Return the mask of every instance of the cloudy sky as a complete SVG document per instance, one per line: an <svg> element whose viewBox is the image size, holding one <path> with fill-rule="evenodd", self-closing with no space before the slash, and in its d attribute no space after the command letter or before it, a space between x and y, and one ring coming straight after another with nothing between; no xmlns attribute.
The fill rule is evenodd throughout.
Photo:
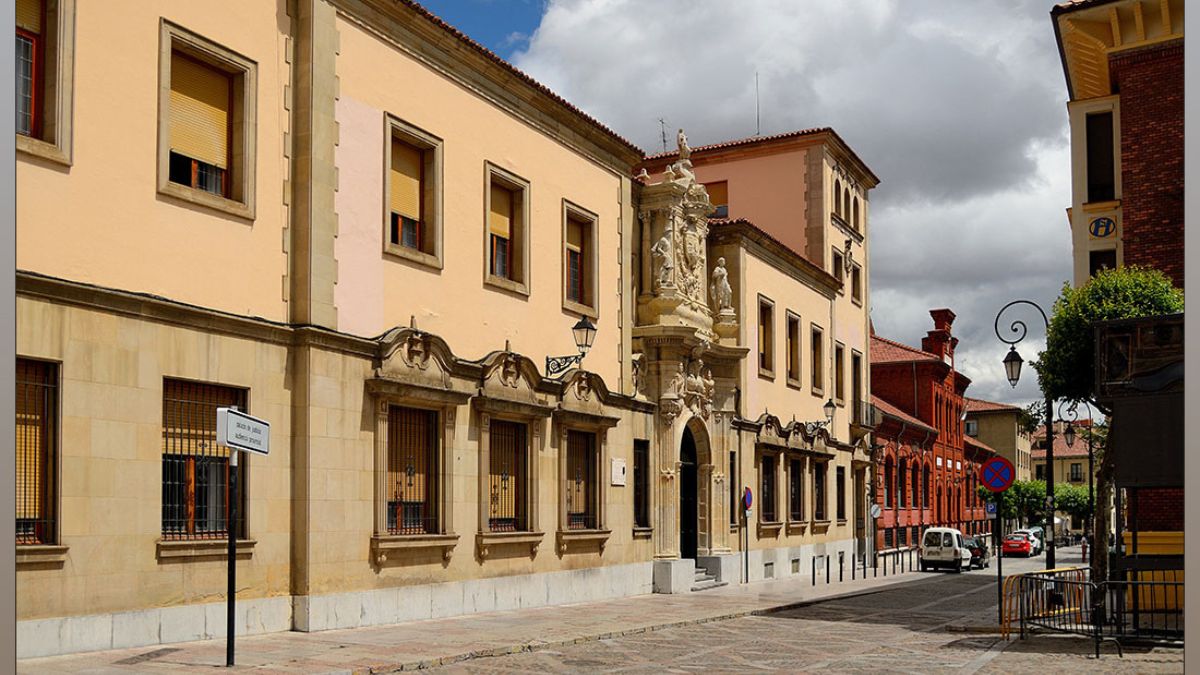
<svg viewBox="0 0 1200 675"><path fill-rule="evenodd" d="M835 128L882 180L871 196L871 311L877 333L915 345L931 326L928 309L947 306L957 313L958 367L974 381L968 395L1021 404L1039 398L1035 377L1028 370L1015 391L1005 382L1000 362L1006 349L992 331L996 312L1011 299L1030 298L1049 311L1063 283L1070 278L1070 240L1065 211L1070 199L1065 85L1049 15L1053 1L845 0L833 3L810 0L435 0L426 6L650 153L662 149L658 118L666 118L669 139L682 126L693 146L755 134L755 76L758 72L762 135L821 125ZM1045 341L1037 310L1011 316L1034 322L1021 352L1029 362Z"/></svg>

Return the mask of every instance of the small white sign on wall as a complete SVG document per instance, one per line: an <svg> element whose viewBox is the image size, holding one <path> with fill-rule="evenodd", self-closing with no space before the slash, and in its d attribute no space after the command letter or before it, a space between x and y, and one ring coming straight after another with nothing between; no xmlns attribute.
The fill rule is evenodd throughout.
<svg viewBox="0 0 1200 675"><path fill-rule="evenodd" d="M939 468L943 465L943 458L939 457L936 459L936 463Z"/></svg>
<svg viewBox="0 0 1200 675"><path fill-rule="evenodd" d="M611 461L611 485L616 486L626 486L626 461L622 458L613 458Z"/></svg>
<svg viewBox="0 0 1200 675"><path fill-rule="evenodd" d="M961 461L956 460L955 465L956 470L961 470L962 466Z"/></svg>

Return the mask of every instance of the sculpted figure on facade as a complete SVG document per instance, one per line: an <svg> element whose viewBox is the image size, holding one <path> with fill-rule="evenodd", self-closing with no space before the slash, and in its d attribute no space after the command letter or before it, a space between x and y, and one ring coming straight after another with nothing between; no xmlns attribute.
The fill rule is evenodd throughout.
<svg viewBox="0 0 1200 675"><path fill-rule="evenodd" d="M728 279L728 272L725 265L725 258L720 256L712 272L710 294L715 312L722 312L726 310L732 311L732 289Z"/></svg>
<svg viewBox="0 0 1200 675"><path fill-rule="evenodd" d="M662 237L657 241L651 249L655 270L655 280L656 288L668 287L672 285L671 278L674 267L674 247L672 241L672 229L669 224L664 230Z"/></svg>

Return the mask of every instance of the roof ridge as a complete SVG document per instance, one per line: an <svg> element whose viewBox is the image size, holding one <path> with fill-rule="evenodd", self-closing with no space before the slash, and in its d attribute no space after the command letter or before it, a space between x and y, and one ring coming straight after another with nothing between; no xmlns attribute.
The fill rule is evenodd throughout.
<svg viewBox="0 0 1200 675"><path fill-rule="evenodd" d="M726 140L690 148L693 153L736 146L803 136L826 132L836 132L830 127L812 127L763 136L758 135ZM678 155L678 150L669 150L644 156L643 161L656 160Z"/></svg>
<svg viewBox="0 0 1200 675"><path fill-rule="evenodd" d="M569 101L489 49L468 36L463 32L425 7L415 0L399 0L399 2L413 9L440 28L451 34L455 38L471 47L551 98L622 144L644 157L645 151Z"/></svg>
<svg viewBox="0 0 1200 675"><path fill-rule="evenodd" d="M886 338L877 334L872 334L871 338L902 348L906 350L921 354L940 361L939 357L934 354L888 338Z"/></svg>

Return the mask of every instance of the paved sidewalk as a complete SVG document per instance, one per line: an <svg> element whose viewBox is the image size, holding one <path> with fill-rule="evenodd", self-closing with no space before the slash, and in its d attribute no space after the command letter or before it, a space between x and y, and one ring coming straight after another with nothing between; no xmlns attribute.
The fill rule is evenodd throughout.
<svg viewBox="0 0 1200 675"><path fill-rule="evenodd" d="M771 613L834 597L878 592L900 583L934 583L942 574L902 573L850 581L848 571L844 581L825 584L820 578L814 587L808 575L676 595L647 595L602 602L486 613L377 627L310 633L289 632L238 638L236 670L252 670L257 673L384 673L461 662L474 657L523 652L727 619ZM223 639L24 660L18 663L19 673L81 673L174 672L202 670L225 666L225 643Z"/></svg>

